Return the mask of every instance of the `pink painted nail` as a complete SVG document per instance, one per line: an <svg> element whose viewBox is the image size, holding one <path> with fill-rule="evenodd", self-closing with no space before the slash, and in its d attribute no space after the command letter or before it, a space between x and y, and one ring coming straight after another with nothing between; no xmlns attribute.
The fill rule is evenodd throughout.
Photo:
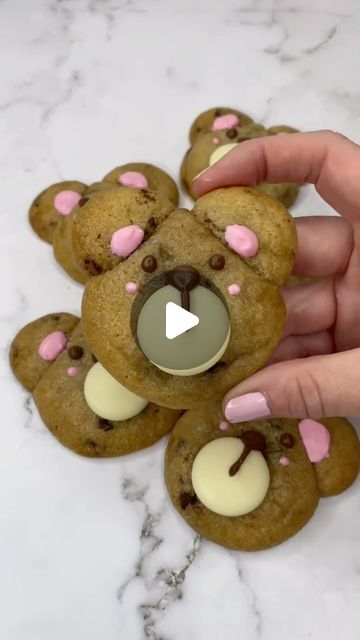
<svg viewBox="0 0 360 640"><path fill-rule="evenodd" d="M259 392L253 392L230 399L225 406L224 414L227 420L232 423L241 422L269 417L271 413L264 395Z"/></svg>

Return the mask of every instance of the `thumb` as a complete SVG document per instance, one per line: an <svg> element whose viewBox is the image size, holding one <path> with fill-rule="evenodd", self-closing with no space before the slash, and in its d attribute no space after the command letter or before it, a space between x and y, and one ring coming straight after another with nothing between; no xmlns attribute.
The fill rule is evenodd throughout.
<svg viewBox="0 0 360 640"><path fill-rule="evenodd" d="M323 356L318 356L277 363L263 369L239 384L227 393L224 399L224 415L229 422L241 422L271 417L316 418L335 416L353 416L360 415L360 393L359 389L360 369L360 347L349 351Z"/></svg>

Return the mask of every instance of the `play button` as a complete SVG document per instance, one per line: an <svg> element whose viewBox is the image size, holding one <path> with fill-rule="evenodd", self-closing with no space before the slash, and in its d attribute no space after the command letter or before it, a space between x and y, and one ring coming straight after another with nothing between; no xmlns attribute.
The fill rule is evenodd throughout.
<svg viewBox="0 0 360 640"><path fill-rule="evenodd" d="M172 302L167 302L166 307L165 331L167 339L171 340L184 333L199 324L199 317L176 304Z"/></svg>

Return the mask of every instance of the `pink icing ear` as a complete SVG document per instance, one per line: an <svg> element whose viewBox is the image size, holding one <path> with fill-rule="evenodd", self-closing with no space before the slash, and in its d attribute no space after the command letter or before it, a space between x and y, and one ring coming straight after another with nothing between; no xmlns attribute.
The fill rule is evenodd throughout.
<svg viewBox="0 0 360 640"><path fill-rule="evenodd" d="M234 114L228 114L226 115L220 116L214 119L212 126L212 131L217 131L235 127L239 124L240 121L238 116Z"/></svg>
<svg viewBox="0 0 360 640"><path fill-rule="evenodd" d="M115 255L126 258L127 257L136 250L136 249L141 243L144 237L144 232L142 228L137 225L129 225L119 229L112 234L111 242L110 244L111 252Z"/></svg>
<svg viewBox="0 0 360 640"><path fill-rule="evenodd" d="M317 421L310 419L305 419L298 424L301 437L309 459L313 463L318 463L320 462L329 456L330 444L330 434L327 428Z"/></svg>
<svg viewBox="0 0 360 640"><path fill-rule="evenodd" d="M55 332L48 334L42 341L39 346L38 350L38 354L43 360L48 361L53 361L63 352L66 347L67 339L64 333L60 331L55 331Z"/></svg>
<svg viewBox="0 0 360 640"><path fill-rule="evenodd" d="M235 252L244 257L251 257L257 254L259 247L258 239L254 232L244 226L235 224L233 225L227 225L225 232L225 239L228 244Z"/></svg>
<svg viewBox="0 0 360 640"><path fill-rule="evenodd" d="M126 186L132 188L148 188L148 180L144 175L139 172L129 171L122 174L118 176L118 181L121 185Z"/></svg>
<svg viewBox="0 0 360 640"><path fill-rule="evenodd" d="M75 191L71 190L63 190L56 194L54 201L54 206L57 211L62 215L66 216L70 214L72 210L79 202L81 198L81 194Z"/></svg>

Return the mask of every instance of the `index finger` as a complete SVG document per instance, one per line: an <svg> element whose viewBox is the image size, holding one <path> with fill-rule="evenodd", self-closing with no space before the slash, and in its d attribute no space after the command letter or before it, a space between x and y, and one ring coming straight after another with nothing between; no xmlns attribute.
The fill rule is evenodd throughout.
<svg viewBox="0 0 360 640"><path fill-rule="evenodd" d="M320 196L337 211L350 220L359 219L360 185L360 146L341 135L330 131L285 134L260 138L244 141L195 179L194 186L197 193L201 195L220 187L238 185L247 185L254 186L263 181L274 183L280 182L313 183Z"/></svg>

